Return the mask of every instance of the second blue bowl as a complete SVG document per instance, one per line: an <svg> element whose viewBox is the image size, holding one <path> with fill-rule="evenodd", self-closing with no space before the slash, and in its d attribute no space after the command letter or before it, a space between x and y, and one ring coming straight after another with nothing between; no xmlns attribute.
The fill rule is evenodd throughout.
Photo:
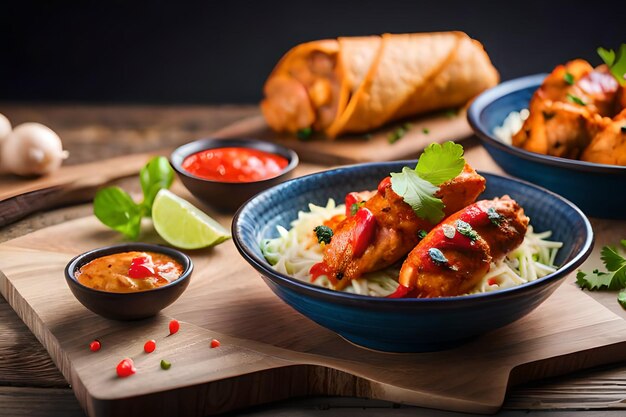
<svg viewBox="0 0 626 417"><path fill-rule="evenodd" d="M604 165L534 153L502 142L494 134L494 128L499 127L511 112L528 108L529 102L536 89L540 86L547 74L538 74L505 82L484 92L474 100L468 111L468 120L474 131L497 164L507 173L545 187L567 198L576 204L588 215L597 217L617 219L626 219L626 166Z"/></svg>

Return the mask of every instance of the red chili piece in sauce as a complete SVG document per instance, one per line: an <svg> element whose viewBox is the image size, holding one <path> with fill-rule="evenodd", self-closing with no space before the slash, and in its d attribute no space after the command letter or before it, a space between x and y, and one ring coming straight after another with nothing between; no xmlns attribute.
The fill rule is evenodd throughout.
<svg viewBox="0 0 626 417"><path fill-rule="evenodd" d="M138 257L133 259L132 260L129 269L128 274L130 278L137 279L143 279L155 276L154 266L149 258L145 257Z"/></svg>
<svg viewBox="0 0 626 417"><path fill-rule="evenodd" d="M170 321L169 326L169 330L170 334L174 334L178 332L180 328L180 323L176 320L174 319Z"/></svg>
<svg viewBox="0 0 626 417"><path fill-rule="evenodd" d="M205 150L191 155L184 159L182 166L186 171L194 175L208 180L230 182L252 182L272 178L278 176L288 164L288 160L282 156L250 148L236 147L226 147Z"/></svg>
<svg viewBox="0 0 626 417"><path fill-rule="evenodd" d="M356 222L352 237L353 253L355 257L360 257L365 251L371 242L376 228L376 221L374 215L369 209L362 207L355 213Z"/></svg>
<svg viewBox="0 0 626 417"><path fill-rule="evenodd" d="M130 376L136 373L136 369L133 362L131 358L127 358L125 359L124 359L117 365L116 370L118 377L123 378Z"/></svg>

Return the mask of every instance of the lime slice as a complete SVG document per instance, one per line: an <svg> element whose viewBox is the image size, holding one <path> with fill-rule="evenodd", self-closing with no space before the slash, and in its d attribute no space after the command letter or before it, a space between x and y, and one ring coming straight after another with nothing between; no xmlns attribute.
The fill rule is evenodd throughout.
<svg viewBox="0 0 626 417"><path fill-rule="evenodd" d="M161 189L155 197L152 209L152 217L154 228L163 239L173 246L184 249L196 249L214 246L223 242L231 237L229 231L212 218L182 198L165 189Z"/></svg>

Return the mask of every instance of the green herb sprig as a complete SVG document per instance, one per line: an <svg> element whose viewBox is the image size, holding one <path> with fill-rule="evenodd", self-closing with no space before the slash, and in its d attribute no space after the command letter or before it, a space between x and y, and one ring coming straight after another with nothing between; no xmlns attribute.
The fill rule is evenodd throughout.
<svg viewBox="0 0 626 417"><path fill-rule="evenodd" d="M621 86L626 86L626 44L622 44L617 51L606 49L601 47L597 49L597 52L601 58L608 67L610 72Z"/></svg>
<svg viewBox="0 0 626 417"><path fill-rule="evenodd" d="M435 197L435 193L439 190L438 186L460 174L465 164L463 156L464 151L462 146L449 141L443 144L434 143L428 146L420 157L415 169L404 166L401 173L391 173L392 190L402 197L406 203L410 205L417 216L434 224L438 223L444 216L444 204L440 198Z"/></svg>
<svg viewBox="0 0 626 417"><path fill-rule="evenodd" d="M129 194L119 187L107 187L100 190L96 193L93 204L95 216L105 225L124 234L128 239L135 240L139 237L142 217L150 217L153 202L156 195L160 189L169 188L174 180L174 172L166 157L159 156L151 159L140 171L139 177L144 199L141 203L136 203Z"/></svg>
<svg viewBox="0 0 626 417"><path fill-rule="evenodd" d="M618 301L622 307L626 309L626 259L618 252L618 248L610 246L604 246L601 251L601 258L607 270L606 272L595 270L591 273L587 273L579 270L576 277L576 282L580 288L591 290L620 290L618 297ZM619 243L626 249L626 239L622 239Z"/></svg>

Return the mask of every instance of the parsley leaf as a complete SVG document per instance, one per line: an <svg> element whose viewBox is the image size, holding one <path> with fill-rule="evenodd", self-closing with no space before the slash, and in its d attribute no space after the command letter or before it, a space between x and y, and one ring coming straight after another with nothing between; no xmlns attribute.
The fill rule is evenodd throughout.
<svg viewBox="0 0 626 417"><path fill-rule="evenodd" d="M444 216L442 199L435 197L439 185L459 175L465 164L462 146L449 141L442 145L435 143L428 146L420 157L414 170L404 166L401 173L391 173L392 190L403 198L405 202L411 206L417 216L434 224L438 223Z"/></svg>
<svg viewBox="0 0 626 417"><path fill-rule="evenodd" d="M564 81L569 85L573 85L574 83L574 77L571 73L567 72L566 72L564 76Z"/></svg>
<svg viewBox="0 0 626 417"><path fill-rule="evenodd" d="M415 171L421 178L437 186L459 175L463 169L465 162L463 155L464 150L462 146L453 142L449 141L441 145L437 143L433 143L426 148L418 161Z"/></svg>
<svg viewBox="0 0 626 417"><path fill-rule="evenodd" d="M313 130L311 127L307 127L301 129L296 132L296 136L299 140L303 141L307 141L310 140L313 134Z"/></svg>
<svg viewBox="0 0 626 417"><path fill-rule="evenodd" d="M626 44L621 44L620 48L616 52L612 50L608 50L601 47L597 49L597 52L607 66L608 66L611 73L620 85L626 86Z"/></svg>
<svg viewBox="0 0 626 417"><path fill-rule="evenodd" d="M316 235L317 240L321 245L321 243L330 244L333 234L333 232L331 228L327 226L323 225L320 225L315 227L313 231Z"/></svg>
<svg viewBox="0 0 626 417"><path fill-rule="evenodd" d="M419 176L417 172L408 167L403 167L402 173L391 173L392 190L402 197L407 204L409 204L418 217L425 219L434 224L438 223L444 216L443 209L444 205L441 199L434 197L439 188Z"/></svg>
<svg viewBox="0 0 626 417"><path fill-rule="evenodd" d="M601 251L601 258L608 272L603 272L596 269L590 275L582 271L578 271L576 279L576 283L582 288L586 288L590 290L611 290L626 289L626 259L619 254L616 248L609 246L604 246ZM618 297L620 304L626 308L626 292L623 296L621 293ZM621 244L626 247L626 242L622 239ZM621 296L623 302L619 300Z"/></svg>

